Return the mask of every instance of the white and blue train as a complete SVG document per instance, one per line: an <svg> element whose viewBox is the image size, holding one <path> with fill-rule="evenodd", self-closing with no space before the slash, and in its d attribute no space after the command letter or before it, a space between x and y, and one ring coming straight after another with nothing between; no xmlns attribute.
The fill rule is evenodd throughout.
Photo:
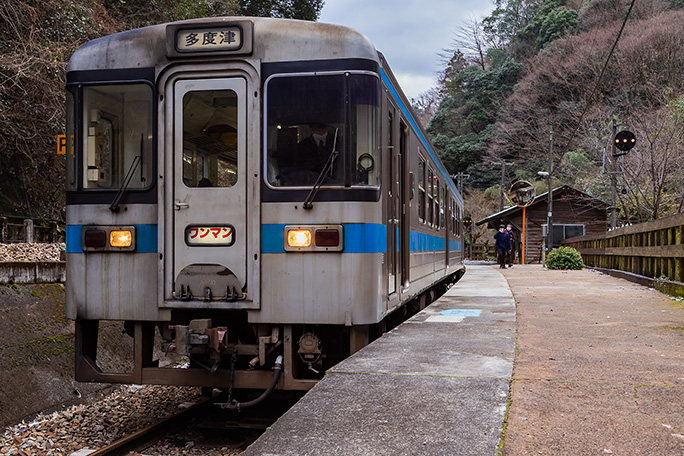
<svg viewBox="0 0 684 456"><path fill-rule="evenodd" d="M88 42L74 53L67 70L67 315L76 322L76 380L83 381L187 385L249 389L307 390L326 370L382 333L393 318L424 307L463 274L462 200L449 174L431 147L383 57L363 35L344 27L312 22L262 18L222 17L163 24L119 33ZM107 372L97 363L98 327L108 320L122 321L133 342L134 362L127 372ZM190 358L188 368L161 368L159 358L172 351Z"/></svg>

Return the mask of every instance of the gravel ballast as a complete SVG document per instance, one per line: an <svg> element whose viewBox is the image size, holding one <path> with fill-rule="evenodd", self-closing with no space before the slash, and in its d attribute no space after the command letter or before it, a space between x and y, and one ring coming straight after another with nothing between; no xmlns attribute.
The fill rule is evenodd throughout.
<svg viewBox="0 0 684 456"><path fill-rule="evenodd" d="M24 243L4 244L0 243L0 262L41 262L60 261L60 253L65 250L65 243Z"/></svg>
<svg viewBox="0 0 684 456"><path fill-rule="evenodd" d="M23 422L7 427L2 434L0 445L0 455L26 455L67 456L79 450L101 448L126 435L150 425L195 403L200 399L199 388L149 385L145 386L129 385L119 385L113 392L102 399L89 404L84 404L45 414L40 414L28 422ZM176 438L173 442L162 442L145 451L144 455L202 455L211 456L240 454L238 450L227 448L207 448L190 440Z"/></svg>

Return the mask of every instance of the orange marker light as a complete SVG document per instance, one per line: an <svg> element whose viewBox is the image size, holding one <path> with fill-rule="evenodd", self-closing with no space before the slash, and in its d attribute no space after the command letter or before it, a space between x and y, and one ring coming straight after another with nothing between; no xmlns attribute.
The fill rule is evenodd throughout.
<svg viewBox="0 0 684 456"><path fill-rule="evenodd" d="M130 247L132 244L132 235L131 231L125 230L118 231L110 231L110 245L113 247Z"/></svg>
<svg viewBox="0 0 684 456"><path fill-rule="evenodd" d="M310 230L302 229L298 229L294 230L289 230L287 234L287 243L289 247L297 247L301 248L310 246L312 241L312 234Z"/></svg>

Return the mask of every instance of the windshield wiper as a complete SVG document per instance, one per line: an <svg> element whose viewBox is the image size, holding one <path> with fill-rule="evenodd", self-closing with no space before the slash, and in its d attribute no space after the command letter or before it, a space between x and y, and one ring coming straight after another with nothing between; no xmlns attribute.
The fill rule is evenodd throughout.
<svg viewBox="0 0 684 456"><path fill-rule="evenodd" d="M141 156L135 156L133 162L130 167L120 188L113 202L109 208L112 212L119 212L119 203L131 180L133 176L135 170L139 163L142 159Z"/></svg>
<svg viewBox="0 0 684 456"><path fill-rule="evenodd" d="M316 181L312 189L305 200L303 204L303 208L309 210L313 208L313 201L318 191L322 185L327 173L329 172L332 167L334 160L339 156L340 152L336 150L336 145L339 128L336 128L333 143L332 151Z"/></svg>
<svg viewBox="0 0 684 456"><path fill-rule="evenodd" d="M134 157L134 159L126 174L126 175L118 192L117 193L113 202L109 208L112 212L119 212L119 203L129 184L138 165L142 166L141 167L141 182L145 182L145 178L143 176L142 159L144 139L143 134L141 134L140 143L140 155Z"/></svg>

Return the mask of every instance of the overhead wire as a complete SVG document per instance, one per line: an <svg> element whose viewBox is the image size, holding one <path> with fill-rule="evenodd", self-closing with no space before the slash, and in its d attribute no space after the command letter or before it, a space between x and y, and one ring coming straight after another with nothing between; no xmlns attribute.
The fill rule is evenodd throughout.
<svg viewBox="0 0 684 456"><path fill-rule="evenodd" d="M589 99L577 122L573 131L569 138L573 138L582 123L584 117L593 103L592 103L598 90L600 83L605 73L611 58L617 46L636 1L637 0L632 0L615 40L605 61L601 71L589 97ZM567 143L561 149L562 151L566 150L570 143L571 139L568 139Z"/></svg>

